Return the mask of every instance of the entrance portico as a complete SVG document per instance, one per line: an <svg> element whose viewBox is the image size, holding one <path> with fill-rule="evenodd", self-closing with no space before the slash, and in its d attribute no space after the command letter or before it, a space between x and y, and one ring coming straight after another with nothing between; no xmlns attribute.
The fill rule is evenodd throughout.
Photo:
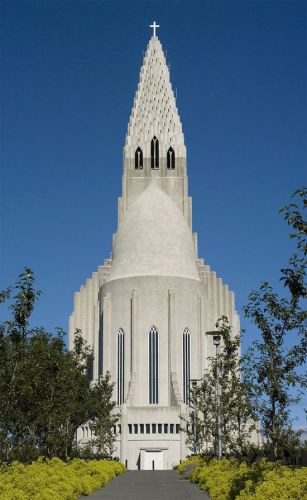
<svg viewBox="0 0 307 500"><path fill-rule="evenodd" d="M167 458L167 448L148 448L140 450L140 470L164 470L168 469Z"/></svg>

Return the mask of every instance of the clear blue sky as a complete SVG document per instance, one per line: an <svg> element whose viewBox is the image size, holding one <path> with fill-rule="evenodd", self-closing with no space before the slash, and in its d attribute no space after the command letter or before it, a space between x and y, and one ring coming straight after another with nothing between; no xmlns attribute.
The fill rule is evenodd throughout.
<svg viewBox="0 0 307 500"><path fill-rule="evenodd" d="M56 326L67 328L68 317L73 307L73 293L110 254L112 237L117 225L117 198L121 193L122 149L142 59L151 31L147 26L155 19L161 26L158 33L171 66L171 80L178 93L178 106L185 134L188 156L189 190L193 198L193 226L199 237L199 254L236 293L237 310L240 314L250 292L263 280L270 280L279 291L279 269L286 264L293 248L288 236L288 228L278 213L279 207L287 203L293 191L305 183L306 147L306 3L302 1L167 1L163 2L73 1L1 1L1 110L1 288L14 281L24 266L30 266L36 274L38 285L44 292L33 316L33 323L52 329ZM254 329L242 316L242 325L248 329L243 346L257 335Z"/></svg>

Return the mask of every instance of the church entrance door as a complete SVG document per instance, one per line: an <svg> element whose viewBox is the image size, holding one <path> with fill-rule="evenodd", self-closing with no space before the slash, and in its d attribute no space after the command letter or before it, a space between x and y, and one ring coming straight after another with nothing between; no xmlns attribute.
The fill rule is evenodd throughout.
<svg viewBox="0 0 307 500"><path fill-rule="evenodd" d="M163 470L163 451L159 450L154 450L156 451L145 451L144 456L144 470Z"/></svg>

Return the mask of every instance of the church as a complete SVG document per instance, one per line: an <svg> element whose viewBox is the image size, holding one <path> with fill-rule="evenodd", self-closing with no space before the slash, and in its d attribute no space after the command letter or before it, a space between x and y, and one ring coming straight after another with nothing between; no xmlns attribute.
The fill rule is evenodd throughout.
<svg viewBox="0 0 307 500"><path fill-rule="evenodd" d="M114 384L114 396L120 416L117 428L116 454L129 469L171 469L190 453L185 443L186 435L180 431L180 417L185 417L189 411L189 394L191 380L200 380L208 362L207 358L214 355L213 338L205 333L214 330L217 319L223 315L227 316L234 333L240 330L239 317L235 309L234 294L198 255L197 236L192 229L192 200L188 192L187 155L182 125L170 79L169 69L157 32L158 25L154 21L153 32L145 53L130 117L123 152L122 194L118 201L118 227L113 239L111 254L74 295L74 310L69 323L69 348L73 345L73 334L78 327L94 352L92 375L93 382L109 370ZM90 437L88 427L78 430L78 438L83 445Z"/></svg>

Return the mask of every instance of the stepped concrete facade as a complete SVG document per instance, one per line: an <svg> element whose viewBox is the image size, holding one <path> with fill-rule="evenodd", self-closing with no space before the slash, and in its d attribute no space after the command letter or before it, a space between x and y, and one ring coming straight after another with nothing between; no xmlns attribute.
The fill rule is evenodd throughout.
<svg viewBox="0 0 307 500"><path fill-rule="evenodd" d="M190 380L201 378L207 365L207 359L215 353L212 339L205 332L214 330L217 319L223 315L227 316L234 333L240 332L239 319L235 309L234 294L198 255L196 234L192 232L192 201L188 193L186 150L181 123L166 61L160 41L154 33L148 44L130 118L123 155L122 195L118 205L118 229L114 236L111 257L104 261L74 296L74 311L70 318L68 347L72 347L74 332L78 327L93 350L94 357L92 374L93 382L109 370L114 384L114 397L117 401L120 420L117 429L117 455L131 469L170 469L189 453L185 443L185 434L180 431L180 416L186 416L189 410L188 401ZM89 427L78 430L78 438L82 444L90 438Z"/></svg>

